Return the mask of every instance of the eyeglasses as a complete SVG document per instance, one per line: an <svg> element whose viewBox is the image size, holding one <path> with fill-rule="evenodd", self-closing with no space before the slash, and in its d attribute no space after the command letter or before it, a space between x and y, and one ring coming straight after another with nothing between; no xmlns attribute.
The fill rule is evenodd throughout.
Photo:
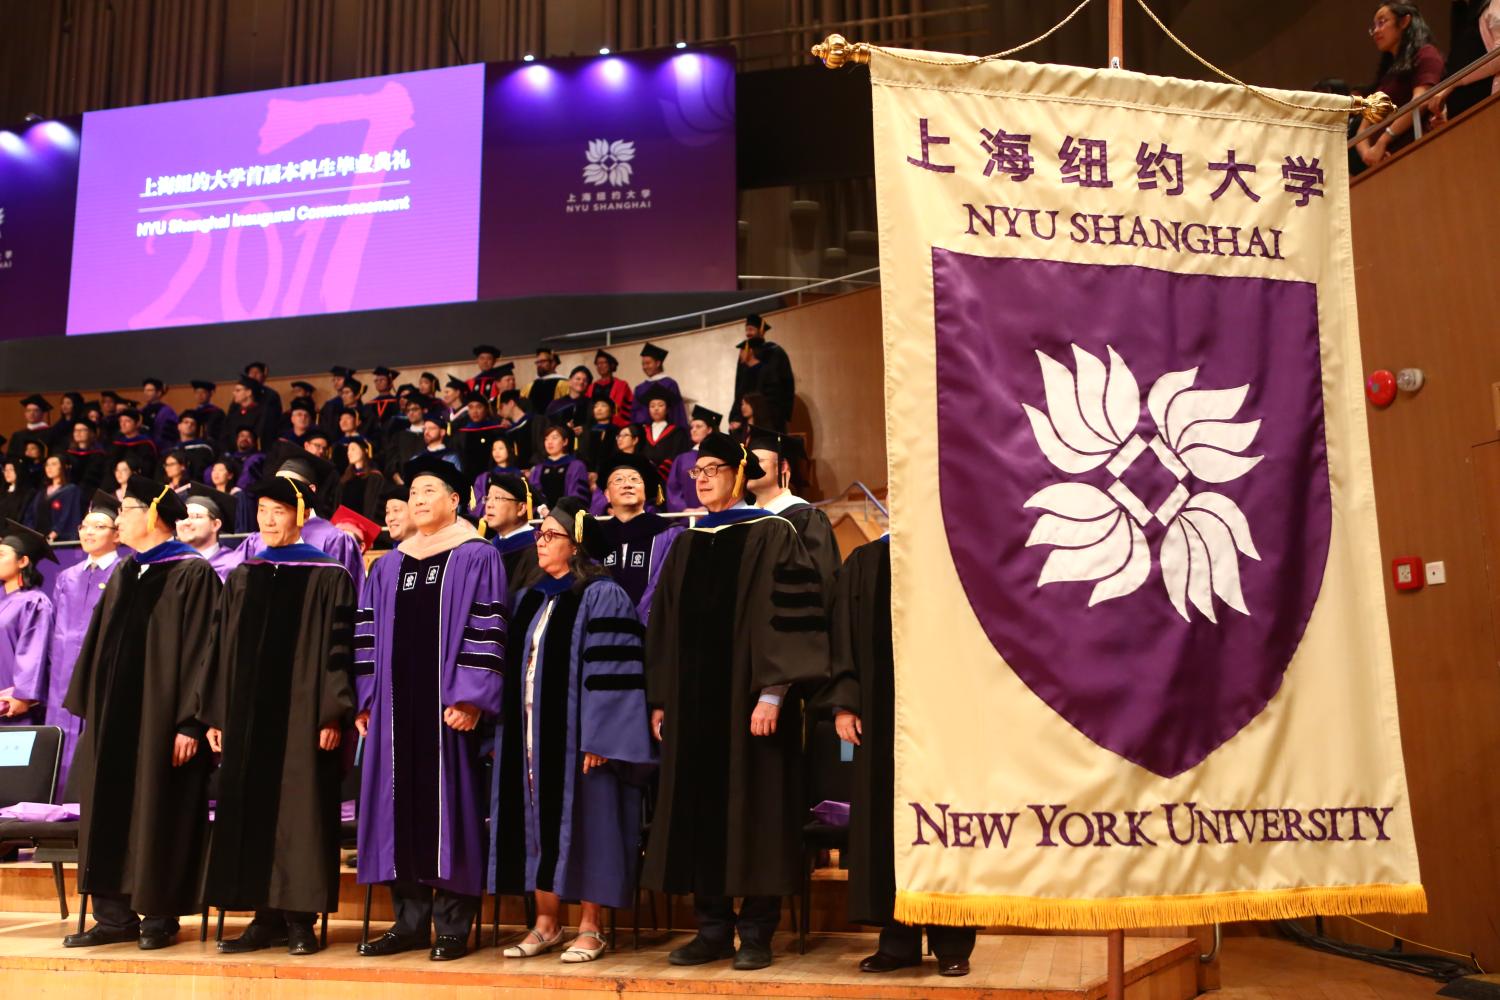
<svg viewBox="0 0 1500 1000"><path fill-rule="evenodd" d="M727 463L720 463L716 464L703 466L696 466L688 470L690 479L695 480L702 478L713 479L717 474L719 470L731 468Z"/></svg>
<svg viewBox="0 0 1500 1000"><path fill-rule="evenodd" d="M122 512L127 511L134 511L138 510L142 511L149 510L148 506L139 504L130 506L122 505L120 509Z"/></svg>
<svg viewBox="0 0 1500 1000"><path fill-rule="evenodd" d="M537 537L537 545L549 544L554 541L559 539L571 541L570 536L563 532L548 529L538 532Z"/></svg>
<svg viewBox="0 0 1500 1000"><path fill-rule="evenodd" d="M1377 18L1368 30L1369 34L1373 36L1377 31L1394 23L1394 18Z"/></svg>
<svg viewBox="0 0 1500 1000"><path fill-rule="evenodd" d="M609 478L607 485L613 487L620 487L628 485L632 485L638 487L644 487L644 482L641 476L637 474L628 474L626 475L617 475Z"/></svg>

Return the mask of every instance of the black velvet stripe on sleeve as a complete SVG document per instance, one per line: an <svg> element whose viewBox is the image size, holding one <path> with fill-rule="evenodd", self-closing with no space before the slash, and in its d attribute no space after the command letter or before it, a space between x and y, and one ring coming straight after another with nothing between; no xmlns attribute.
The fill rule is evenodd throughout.
<svg viewBox="0 0 1500 1000"><path fill-rule="evenodd" d="M820 577L814 568L788 567L776 567L773 573L773 579L776 584L790 585L803 584L820 584Z"/></svg>
<svg viewBox="0 0 1500 1000"><path fill-rule="evenodd" d="M815 591L788 592L779 590L773 590L771 597L774 606L780 608L807 608L812 607L821 608L823 604L823 598L821 594Z"/></svg>
<svg viewBox="0 0 1500 1000"><path fill-rule="evenodd" d="M354 613L354 619L357 624L370 624L374 622L374 613L373 608L357 608Z"/></svg>
<svg viewBox="0 0 1500 1000"><path fill-rule="evenodd" d="M643 662L643 648L638 645L599 645L586 648L583 653L583 659L586 663L609 662Z"/></svg>
<svg viewBox="0 0 1500 1000"><path fill-rule="evenodd" d="M776 615L772 617L771 622L773 628L781 632L814 632L827 631L827 619L823 615L792 617Z"/></svg>
<svg viewBox="0 0 1500 1000"><path fill-rule="evenodd" d="M645 628L638 620L628 617L599 617L587 621L586 630L590 634L622 633L644 638Z"/></svg>
<svg viewBox="0 0 1500 1000"><path fill-rule="evenodd" d="M376 644L376 639L374 635L355 635L353 638L353 648L357 650L362 649L373 649Z"/></svg>
<svg viewBox="0 0 1500 1000"><path fill-rule="evenodd" d="M463 639L470 642L489 643L499 643L504 641L507 633L504 628L481 629L465 625L463 632Z"/></svg>
<svg viewBox="0 0 1500 1000"><path fill-rule="evenodd" d="M475 617L489 617L497 615L504 619L507 614L503 602L474 602L471 606L469 614Z"/></svg>
<svg viewBox="0 0 1500 1000"><path fill-rule="evenodd" d="M488 670L497 673L503 673L503 660L499 655L483 653L460 652L455 659L456 664L461 667L465 667Z"/></svg>

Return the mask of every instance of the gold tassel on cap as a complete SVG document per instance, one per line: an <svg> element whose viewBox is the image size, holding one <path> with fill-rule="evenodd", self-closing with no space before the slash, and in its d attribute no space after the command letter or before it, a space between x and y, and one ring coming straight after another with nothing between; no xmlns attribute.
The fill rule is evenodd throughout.
<svg viewBox="0 0 1500 1000"><path fill-rule="evenodd" d="M299 529L305 525L306 519L306 508L304 498L302 492L296 485L296 481L290 477L284 477L287 482L291 484L297 499L296 506L296 522Z"/></svg>
<svg viewBox="0 0 1500 1000"><path fill-rule="evenodd" d="M745 473L748 460L748 452L744 444L741 444L742 458L738 466L732 496L732 498L736 499L742 496L745 488Z"/></svg>
<svg viewBox="0 0 1500 1000"><path fill-rule="evenodd" d="M520 477L526 493L525 500L527 521L534 519L533 500L533 496L529 486L529 481L524 477Z"/></svg>
<svg viewBox="0 0 1500 1000"><path fill-rule="evenodd" d="M154 530L158 519L157 511L158 505L163 498L171 491L171 486L166 486L161 492L149 505L147 512L147 531Z"/></svg>
<svg viewBox="0 0 1500 1000"><path fill-rule="evenodd" d="M488 527L481 510L476 527L479 537L484 538ZM478 509L477 496L475 489L471 485L470 498L470 505L471 511Z"/></svg>
<svg viewBox="0 0 1500 1000"><path fill-rule="evenodd" d="M583 541L584 523L584 518L589 516L586 510L580 510L575 516L573 531L573 539L576 544L581 545Z"/></svg>

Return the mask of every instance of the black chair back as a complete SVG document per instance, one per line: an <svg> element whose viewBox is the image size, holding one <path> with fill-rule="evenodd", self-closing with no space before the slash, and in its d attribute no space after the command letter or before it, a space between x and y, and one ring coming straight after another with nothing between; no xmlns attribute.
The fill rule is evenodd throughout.
<svg viewBox="0 0 1500 1000"><path fill-rule="evenodd" d="M55 726L0 726L0 806L7 806L22 802L50 803L55 789L63 731Z"/></svg>

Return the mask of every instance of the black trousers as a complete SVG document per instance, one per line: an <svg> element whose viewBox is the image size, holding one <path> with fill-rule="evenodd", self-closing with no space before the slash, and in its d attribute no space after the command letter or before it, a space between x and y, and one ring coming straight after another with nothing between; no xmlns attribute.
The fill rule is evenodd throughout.
<svg viewBox="0 0 1500 1000"><path fill-rule="evenodd" d="M726 896L709 896L694 894L694 908L700 937L717 944L732 944L737 930L742 945L752 945L770 948L773 935L780 921L782 900L779 896L744 896L737 916L734 907L734 898Z"/></svg>
<svg viewBox="0 0 1500 1000"><path fill-rule="evenodd" d="M178 916L142 916L130 909L128 895L96 893L90 896L98 925L112 929L137 928L146 933L177 933L180 928Z"/></svg>
<svg viewBox="0 0 1500 1000"><path fill-rule="evenodd" d="M394 930L404 937L429 938L434 927L439 936L467 937L480 908L480 899L476 896L454 893L415 882L397 880L388 884L391 892L395 917Z"/></svg>
<svg viewBox="0 0 1500 1000"><path fill-rule="evenodd" d="M314 913L273 909L256 909L252 923L274 930L284 929L289 925L299 925L309 928L313 926L318 915Z"/></svg>
<svg viewBox="0 0 1500 1000"><path fill-rule="evenodd" d="M971 955L975 945L977 932L975 928L927 925L925 929L933 952L939 959L966 959ZM879 951L893 957L915 961L921 960L923 926L892 923L882 927L879 938Z"/></svg>

